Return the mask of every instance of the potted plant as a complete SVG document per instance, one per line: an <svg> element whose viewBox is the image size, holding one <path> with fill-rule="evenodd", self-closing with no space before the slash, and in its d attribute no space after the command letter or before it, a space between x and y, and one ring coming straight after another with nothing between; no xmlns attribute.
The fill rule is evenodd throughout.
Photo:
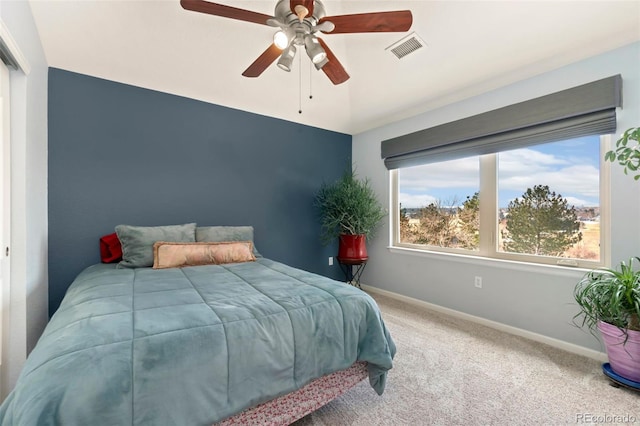
<svg viewBox="0 0 640 426"><path fill-rule="evenodd" d="M640 270L634 269L633 261L640 258L631 258L628 263L621 262L618 269L601 268L590 271L579 281L574 290L574 297L581 310L574 318L574 322L580 326L585 326L595 335L598 329L604 341L610 365L615 373L631 381L640 382Z"/></svg>
<svg viewBox="0 0 640 426"><path fill-rule="evenodd" d="M319 210L322 230L321 239L325 245L338 238L339 244L338 259L347 263L355 263L368 260L365 240L372 237L381 220L386 214L375 193L371 187L368 179L357 179L354 171L349 169L335 182L331 184L324 183L316 194L315 203Z"/></svg>
<svg viewBox="0 0 640 426"><path fill-rule="evenodd" d="M639 257L629 259L628 263L620 262L618 269L600 268L589 272L579 281L574 290L574 297L581 310L573 319L578 326L586 326L595 337L598 330L604 342L611 369L619 376L640 384L640 270L635 270L633 263L634 259L640 261ZM608 151L605 155L605 161L617 162L624 167L624 174L635 173L634 180L640 180L640 127L633 127L626 130L616 142L616 149Z"/></svg>

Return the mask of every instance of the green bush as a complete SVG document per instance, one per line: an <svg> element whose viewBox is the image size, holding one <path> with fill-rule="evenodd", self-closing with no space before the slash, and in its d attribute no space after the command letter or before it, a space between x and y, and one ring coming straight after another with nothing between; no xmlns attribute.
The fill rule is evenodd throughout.
<svg viewBox="0 0 640 426"><path fill-rule="evenodd" d="M357 179L353 171L347 170L340 179L331 184L324 183L316 194L315 204L319 211L322 226L321 239L326 245L342 234L361 235L371 238L380 222L386 213L378 201L375 193L371 187L368 179Z"/></svg>

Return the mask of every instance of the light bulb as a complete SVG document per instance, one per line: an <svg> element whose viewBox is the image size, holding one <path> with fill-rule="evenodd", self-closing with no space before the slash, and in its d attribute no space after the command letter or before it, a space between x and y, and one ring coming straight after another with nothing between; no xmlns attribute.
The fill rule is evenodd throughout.
<svg viewBox="0 0 640 426"><path fill-rule="evenodd" d="M289 41L287 36L284 31L279 31L274 34L274 35L273 39L275 46L282 50L283 50L289 45Z"/></svg>
<svg viewBox="0 0 640 426"><path fill-rule="evenodd" d="M327 57L327 54L324 52L320 52L313 56L312 61L315 64L319 64L324 61Z"/></svg>

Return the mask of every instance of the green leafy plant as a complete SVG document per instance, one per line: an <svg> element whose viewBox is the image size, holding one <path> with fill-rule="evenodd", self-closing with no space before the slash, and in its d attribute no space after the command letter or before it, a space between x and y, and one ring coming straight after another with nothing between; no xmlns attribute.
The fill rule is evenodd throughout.
<svg viewBox="0 0 640 426"><path fill-rule="evenodd" d="M386 214L375 193L371 187L368 179L357 179L355 173L351 170L347 170L340 179L331 184L323 183L315 198L315 204L319 210L322 228L321 239L326 245L342 234L359 235L365 235L367 239L372 237L381 220Z"/></svg>
<svg viewBox="0 0 640 426"><path fill-rule="evenodd" d="M582 310L574 316L574 323L581 327L586 326L592 334L596 335L598 321L602 321L613 325L619 328L627 339L629 330L640 331L640 270L634 270L633 259L640 261L639 257L629 259L629 263L621 262L618 269L601 268L590 271L576 284L574 291L574 298Z"/></svg>
<svg viewBox="0 0 640 426"><path fill-rule="evenodd" d="M617 162L624 167L624 173L627 174L630 172L635 173L634 177L635 181L640 180L640 127L632 127L634 128L627 129L616 142L616 149L609 151L605 154L605 160L613 162Z"/></svg>

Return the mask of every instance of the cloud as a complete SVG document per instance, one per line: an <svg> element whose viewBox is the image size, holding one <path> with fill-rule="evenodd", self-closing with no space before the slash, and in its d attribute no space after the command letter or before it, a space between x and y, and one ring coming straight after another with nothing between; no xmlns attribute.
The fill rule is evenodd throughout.
<svg viewBox="0 0 640 426"><path fill-rule="evenodd" d="M399 170L399 179L403 191L419 191L427 192L435 188L458 188L477 187L479 179L479 161L477 157L470 157L463 159L431 164L423 166L413 167Z"/></svg>
<svg viewBox="0 0 640 426"><path fill-rule="evenodd" d="M511 190L524 193L527 188L531 188L535 185L548 185L551 190L568 197L570 193L574 197L579 195L586 198L599 197L599 170L595 167L587 165L571 165L558 169L539 170L531 173L512 175L505 174L500 167L499 186L501 190Z"/></svg>
<svg viewBox="0 0 640 426"><path fill-rule="evenodd" d="M571 162L566 159L561 158L554 155L545 153L529 148L525 148L512 151L506 151L499 154L499 162L501 174L511 175L512 174L521 174L525 169L527 173L534 173L546 171L554 168L571 165Z"/></svg>
<svg viewBox="0 0 640 426"><path fill-rule="evenodd" d="M399 194L399 202L403 208L417 208L424 207L432 203L438 202L435 197L425 194L411 194L403 192Z"/></svg>
<svg viewBox="0 0 640 426"><path fill-rule="evenodd" d="M599 197L599 159L589 154L575 142L573 147L567 143L540 146L547 152L542 152L542 148L527 148L499 153L499 190L521 194L536 185L548 185L551 190L562 195L575 205L593 205ZM463 159L404 169L399 170L400 188L405 195L408 207L411 201L442 198L442 189L450 189L453 197L457 189L477 188L479 184L479 161L477 156Z"/></svg>
<svg viewBox="0 0 640 426"><path fill-rule="evenodd" d="M594 204L585 199L581 199L569 196L570 197L566 197L567 201L570 206L581 207L586 207L591 206Z"/></svg>

